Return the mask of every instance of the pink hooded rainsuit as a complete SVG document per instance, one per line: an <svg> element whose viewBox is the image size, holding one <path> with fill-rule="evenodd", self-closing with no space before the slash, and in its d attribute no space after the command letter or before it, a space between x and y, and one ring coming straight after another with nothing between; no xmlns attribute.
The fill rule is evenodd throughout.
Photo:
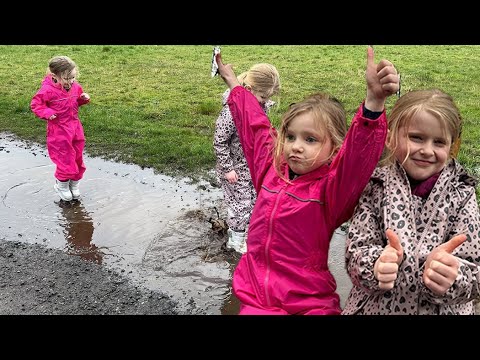
<svg viewBox="0 0 480 360"><path fill-rule="evenodd" d="M46 138L47 148L50 158L56 166L55 177L60 181L74 180L76 181L81 179L86 169L83 159L83 152L85 144L85 138L83 128L78 115L79 106L86 104L90 100L84 100L80 96L83 92L82 87L76 82L73 83L69 91L66 91L60 83L53 83L51 76L47 75L43 80L41 88L34 96L31 102L31 108L35 115L40 118L47 121L47 127ZM56 115L56 119L48 120L52 115Z"/></svg>

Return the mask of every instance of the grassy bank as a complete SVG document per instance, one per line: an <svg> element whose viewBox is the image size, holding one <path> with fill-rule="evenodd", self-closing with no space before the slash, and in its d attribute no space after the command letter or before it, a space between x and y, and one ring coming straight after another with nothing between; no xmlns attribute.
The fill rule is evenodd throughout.
<svg viewBox="0 0 480 360"><path fill-rule="evenodd" d="M92 103L81 108L80 113L87 138L86 150L88 154L153 168L159 172L170 174L195 175L214 167L215 159L212 147L215 120L221 108L221 96L226 87L220 77L210 78L210 61L212 46L144 46L134 45L110 46L106 45L90 46L0 46L0 131L9 131L23 138L45 144L45 122L34 117L29 107L30 100L39 87L50 58L56 55L69 55L80 67L79 81L92 98ZM288 105L315 91L325 91L335 95L343 102L350 120L365 94L364 73L367 46L229 46L222 46L223 61L232 63L237 74L246 70L256 62L270 62L278 68L282 82L282 92L278 108L271 113L271 119L276 125ZM457 102L464 119L463 143L459 156L460 161L471 171L480 168L480 148L477 141L480 136L480 72L476 69L480 58L480 46L375 46L376 60L387 58L393 62L402 75L402 92L414 89L438 87L451 94ZM395 100L391 97L386 107L391 108Z"/></svg>

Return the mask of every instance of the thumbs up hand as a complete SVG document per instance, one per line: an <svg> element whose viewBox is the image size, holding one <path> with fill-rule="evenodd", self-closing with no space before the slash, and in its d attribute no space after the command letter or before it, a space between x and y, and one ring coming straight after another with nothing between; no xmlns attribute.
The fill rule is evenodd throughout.
<svg viewBox="0 0 480 360"><path fill-rule="evenodd" d="M403 249L396 233L390 229L386 229L386 235L388 240L388 244L374 265L374 273L375 277L379 282L380 289L385 290L390 290L394 287L399 267L403 258Z"/></svg>
<svg viewBox="0 0 480 360"><path fill-rule="evenodd" d="M437 295L444 295L454 282L458 274L459 262L457 258L451 253L467 239L466 235L462 234L454 237L450 240L434 249L428 256L425 263L425 267L423 276L423 280L427 288Z"/></svg>
<svg viewBox="0 0 480 360"><path fill-rule="evenodd" d="M365 102L365 107L371 111L375 111L378 112L383 111L385 103L385 99L389 96L396 93L399 88L399 77L397 71L394 66L390 61L383 59L376 65L374 61L374 53L373 49L370 45L367 49L367 63L365 76L367 83L367 96Z"/></svg>

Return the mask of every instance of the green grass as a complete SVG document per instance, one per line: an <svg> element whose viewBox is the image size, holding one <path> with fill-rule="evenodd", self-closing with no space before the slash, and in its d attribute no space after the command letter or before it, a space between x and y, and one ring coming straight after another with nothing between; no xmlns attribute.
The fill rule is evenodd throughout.
<svg viewBox="0 0 480 360"><path fill-rule="evenodd" d="M220 77L210 78L211 46L149 46L131 45L111 46L107 45L85 46L0 46L0 131L7 131L41 144L45 144L45 123L34 116L29 107L31 99L39 87L50 58L56 55L68 55L78 64L80 71L79 81L92 100L90 104L81 108L80 113L87 139L86 152L91 155L152 168L157 172L173 175L199 176L214 167L215 159L212 144L216 117L221 108L221 96L226 87ZM350 120L365 95L364 72L367 46L256 46L222 46L223 61L234 64L234 70L238 74L258 62L270 62L278 68L282 83L282 94L275 99L280 105L269 114L275 126L288 105L315 91L323 91L333 94L343 102ZM402 75L402 91L436 87L443 89L455 98L464 119L463 142L458 159L475 174L480 167L480 149L478 142L480 135L480 73L477 69L480 58L480 46L386 46L375 46L376 61L385 58L393 62ZM395 98L388 99L387 109L392 108Z"/></svg>

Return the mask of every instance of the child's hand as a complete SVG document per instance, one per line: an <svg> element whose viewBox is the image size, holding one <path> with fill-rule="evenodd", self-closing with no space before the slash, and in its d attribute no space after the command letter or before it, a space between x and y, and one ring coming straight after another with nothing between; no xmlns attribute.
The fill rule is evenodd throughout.
<svg viewBox="0 0 480 360"><path fill-rule="evenodd" d="M374 61L374 53L373 48L369 46L367 49L367 66L366 70L367 92L367 97L365 103L365 107L371 111L383 111L386 97L396 93L399 88L399 77L395 68L391 62L387 60L382 60L376 65Z"/></svg>
<svg viewBox="0 0 480 360"><path fill-rule="evenodd" d="M425 284L431 291L440 296L444 295L454 282L458 274L459 262L457 258L451 253L467 239L466 235L462 234L454 237L450 240L434 249L428 256L425 263L425 267L423 276L423 280Z"/></svg>
<svg viewBox="0 0 480 360"><path fill-rule="evenodd" d="M80 96L81 99L85 101L89 101L90 99L90 98L89 94L84 92L84 94L83 92Z"/></svg>
<svg viewBox="0 0 480 360"><path fill-rule="evenodd" d="M233 68L231 64L228 64L224 65L221 59L221 53L216 54L216 59L218 66L218 72L229 88L232 89L235 87L240 85L239 81L238 80L233 71Z"/></svg>
<svg viewBox="0 0 480 360"><path fill-rule="evenodd" d="M236 183L238 180L238 176L234 169L231 171L225 174L225 177L230 184Z"/></svg>
<svg viewBox="0 0 480 360"><path fill-rule="evenodd" d="M56 117L56 114L54 114L50 116L48 120L52 120L56 119L57 115Z"/></svg>
<svg viewBox="0 0 480 360"><path fill-rule="evenodd" d="M385 248L374 266L374 273L375 277L379 282L380 289L385 290L391 290L394 286L400 264L403 258L403 249L399 239L395 232L390 229L386 229L386 235L388 240L388 244Z"/></svg>

